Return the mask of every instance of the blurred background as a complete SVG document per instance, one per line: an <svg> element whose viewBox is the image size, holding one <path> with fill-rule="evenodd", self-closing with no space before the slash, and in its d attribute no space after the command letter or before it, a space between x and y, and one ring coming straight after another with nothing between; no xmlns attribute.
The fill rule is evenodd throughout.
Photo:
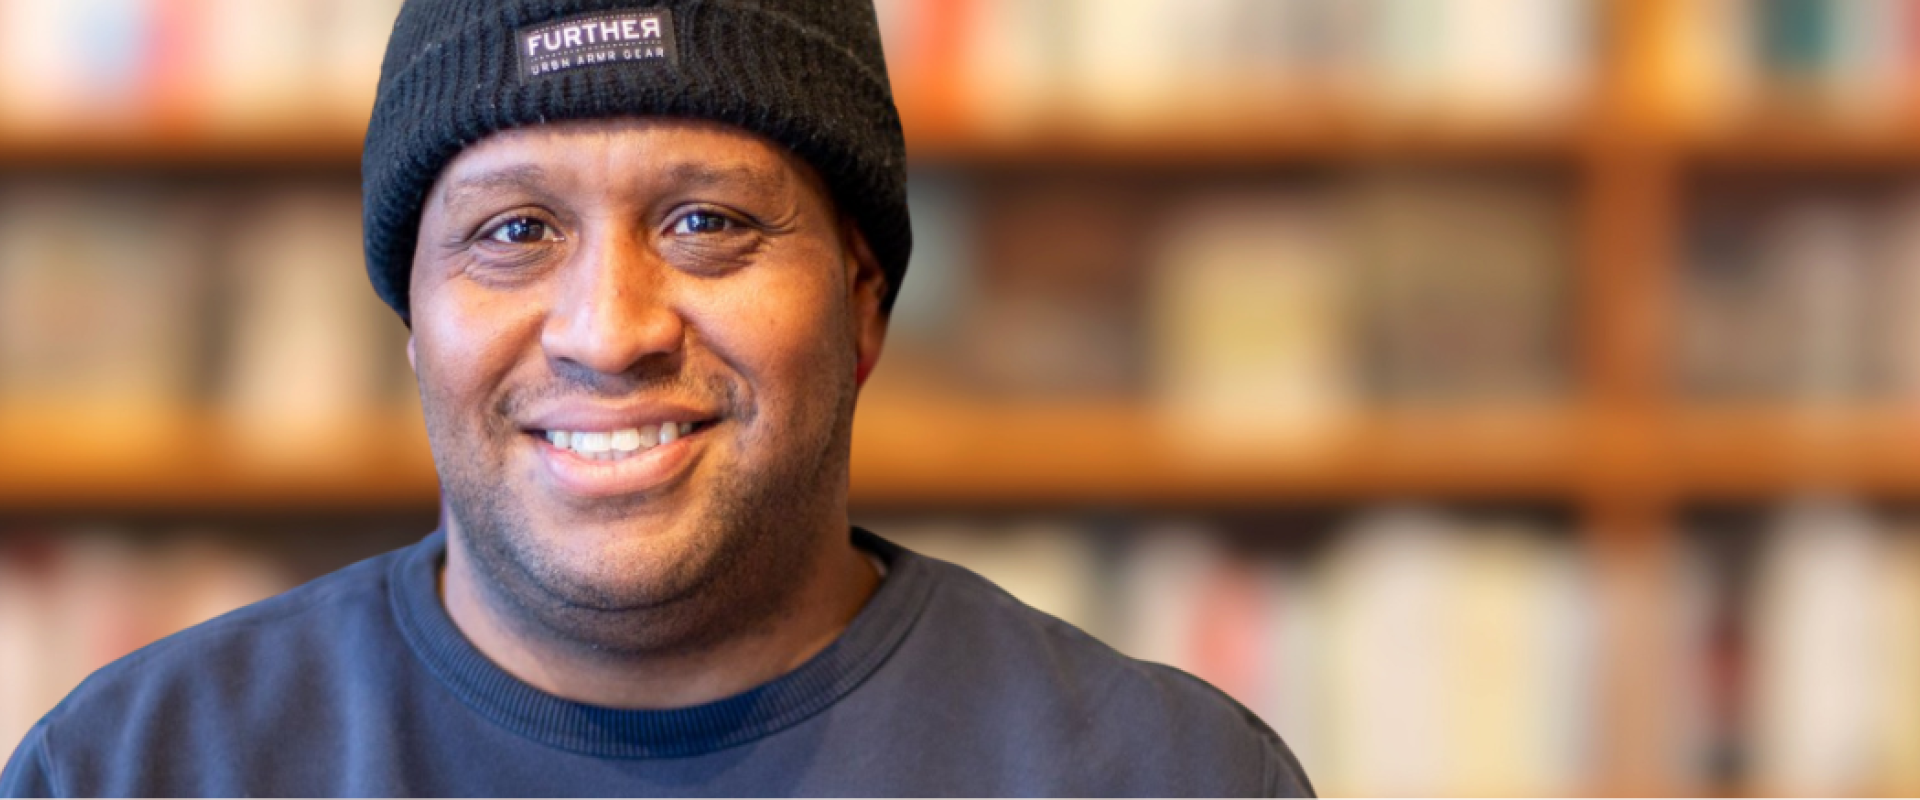
<svg viewBox="0 0 1920 800"><path fill-rule="evenodd" d="M1184 667L1231 693L1285 736L1325 795L1920 794L1920 314L1920 47L1916 0L880 0L890 68L908 131L917 250L854 435L856 519L912 547L964 564L1131 654ZM436 523L437 491L397 320L367 290L357 227L359 146L396 0L0 0L0 751L93 669L162 635L426 534Z"/></svg>

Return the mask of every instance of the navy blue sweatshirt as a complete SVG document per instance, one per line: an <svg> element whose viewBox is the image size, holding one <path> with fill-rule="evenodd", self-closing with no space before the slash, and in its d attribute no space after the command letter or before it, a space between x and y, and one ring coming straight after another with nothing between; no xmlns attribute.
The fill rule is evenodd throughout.
<svg viewBox="0 0 1920 800"><path fill-rule="evenodd" d="M1293 795L1311 792L1303 771L1274 733L1231 699L1183 672L1126 658L1066 624L1029 608L976 575L855 530L855 541L888 564L876 594L836 642L790 674L731 698L677 710L616 710L567 701L532 688L492 664L459 633L436 596L446 537L441 533L155 643L97 672L33 728L0 775L0 796L245 795L621 796L626 795Z"/></svg>

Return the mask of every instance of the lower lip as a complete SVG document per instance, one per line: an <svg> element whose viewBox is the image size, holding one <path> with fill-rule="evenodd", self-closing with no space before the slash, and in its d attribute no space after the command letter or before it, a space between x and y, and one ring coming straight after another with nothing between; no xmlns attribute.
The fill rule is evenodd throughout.
<svg viewBox="0 0 1920 800"><path fill-rule="evenodd" d="M675 481L691 466L707 432L707 428L701 428L670 443L656 446L619 460L602 461L585 458L570 450L556 447L543 437L530 437L540 458L545 475L562 493L583 498L609 498L642 494L657 490Z"/></svg>

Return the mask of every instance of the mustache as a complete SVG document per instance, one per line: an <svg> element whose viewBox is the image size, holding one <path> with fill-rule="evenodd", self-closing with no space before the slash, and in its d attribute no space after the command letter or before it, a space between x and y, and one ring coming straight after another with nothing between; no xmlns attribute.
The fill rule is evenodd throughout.
<svg viewBox="0 0 1920 800"><path fill-rule="evenodd" d="M514 419L530 405L570 399L588 399L606 401L643 397L669 400L702 409L710 409L722 416L743 417L751 415L737 384L720 375L697 376L680 373L642 377L574 373L557 374L547 381L515 388L503 394L496 404L495 412L502 418Z"/></svg>

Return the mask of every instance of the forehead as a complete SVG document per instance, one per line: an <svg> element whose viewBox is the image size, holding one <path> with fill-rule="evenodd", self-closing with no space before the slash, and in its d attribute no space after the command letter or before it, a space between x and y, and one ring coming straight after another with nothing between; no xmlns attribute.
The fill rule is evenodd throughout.
<svg viewBox="0 0 1920 800"><path fill-rule="evenodd" d="M610 187L639 191L669 187L712 186L749 191L769 196L808 192L826 200L826 186L812 167L781 145L750 131L721 123L687 119L642 117L541 124L498 132L463 150L442 172L429 195L429 207L456 200L463 194L488 191L509 184L519 187L534 185L557 192Z"/></svg>

